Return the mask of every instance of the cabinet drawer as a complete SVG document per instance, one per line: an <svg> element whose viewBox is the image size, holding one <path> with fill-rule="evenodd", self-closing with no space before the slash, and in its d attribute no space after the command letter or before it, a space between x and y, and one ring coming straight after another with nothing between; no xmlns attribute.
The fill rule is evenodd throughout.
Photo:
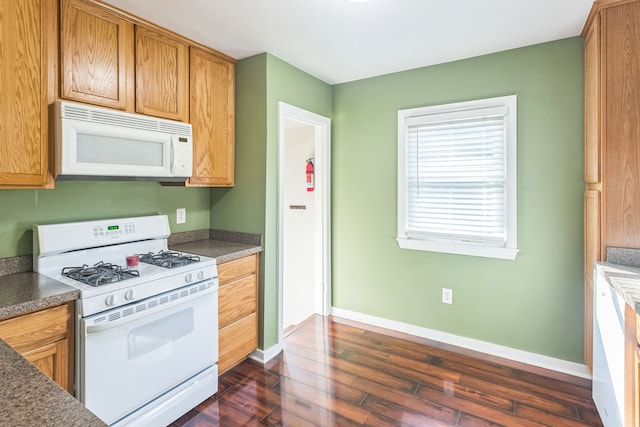
<svg viewBox="0 0 640 427"><path fill-rule="evenodd" d="M220 287L219 292L219 327L222 328L235 321L256 311L257 303L257 290L256 275L251 275Z"/></svg>
<svg viewBox="0 0 640 427"><path fill-rule="evenodd" d="M222 264L218 265L218 276L220 285L223 285L235 279L255 273L257 269L256 255L252 255L247 257L242 258Z"/></svg>
<svg viewBox="0 0 640 427"><path fill-rule="evenodd" d="M257 327L257 314L254 313L219 330L219 373L223 373L243 360L253 351L257 348L258 344Z"/></svg>
<svg viewBox="0 0 640 427"><path fill-rule="evenodd" d="M52 343L67 337L67 327L69 316L68 304L28 314L0 322L0 337L17 351L21 353L28 352L46 344Z"/></svg>

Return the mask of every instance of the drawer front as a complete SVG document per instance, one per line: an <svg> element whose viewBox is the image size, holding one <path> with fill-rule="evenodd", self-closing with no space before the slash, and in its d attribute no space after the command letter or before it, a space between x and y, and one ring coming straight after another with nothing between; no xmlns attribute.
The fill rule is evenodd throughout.
<svg viewBox="0 0 640 427"><path fill-rule="evenodd" d="M67 304L53 308L28 314L0 322L0 337L8 344L21 353L35 349L43 345L51 343L63 339L67 337L67 327L69 316L69 310Z"/></svg>
<svg viewBox="0 0 640 427"><path fill-rule="evenodd" d="M257 348L258 344L257 323L257 314L254 313L219 330L219 373L223 373L242 361L253 351Z"/></svg>
<svg viewBox="0 0 640 427"><path fill-rule="evenodd" d="M252 274L257 271L257 255L253 255L246 257L218 265L218 276L220 285L223 285L238 278Z"/></svg>
<svg viewBox="0 0 640 427"><path fill-rule="evenodd" d="M257 306L257 290L256 275L251 275L219 287L219 327L222 328L252 313L256 312Z"/></svg>

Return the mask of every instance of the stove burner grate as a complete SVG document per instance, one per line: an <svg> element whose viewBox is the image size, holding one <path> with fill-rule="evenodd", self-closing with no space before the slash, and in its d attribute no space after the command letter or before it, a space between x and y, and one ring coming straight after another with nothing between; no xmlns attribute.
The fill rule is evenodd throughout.
<svg viewBox="0 0 640 427"><path fill-rule="evenodd" d="M102 285L116 282L140 276L138 270L132 269L125 269L117 265L100 261L91 267L86 265L79 267L64 267L61 274L64 276L88 285L96 287Z"/></svg>
<svg viewBox="0 0 640 427"><path fill-rule="evenodd" d="M195 263L200 261L200 257L195 255L185 254L173 251L164 251L164 250L157 253L150 252L146 254L139 254L139 261L145 263L166 268L171 268L183 266L190 264Z"/></svg>

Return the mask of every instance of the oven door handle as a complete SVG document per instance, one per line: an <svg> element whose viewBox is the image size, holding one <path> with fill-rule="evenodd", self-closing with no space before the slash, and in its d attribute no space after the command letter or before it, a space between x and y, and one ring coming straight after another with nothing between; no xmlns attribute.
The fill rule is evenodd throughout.
<svg viewBox="0 0 640 427"><path fill-rule="evenodd" d="M103 313L91 317L85 320L85 329L87 335L100 332L114 328L126 323L129 323L183 304L193 300L194 299L203 297L218 290L215 281L208 283L206 289L200 289L203 285L193 285L190 289L197 289L194 293L189 292L186 296L179 296L174 299L164 303L158 303L166 294L160 295ZM153 304L153 308L145 308L138 312L136 307L144 305L146 307ZM97 324L86 324L97 318L102 320ZM129 310L137 312L129 314ZM179 294L175 291L173 294Z"/></svg>

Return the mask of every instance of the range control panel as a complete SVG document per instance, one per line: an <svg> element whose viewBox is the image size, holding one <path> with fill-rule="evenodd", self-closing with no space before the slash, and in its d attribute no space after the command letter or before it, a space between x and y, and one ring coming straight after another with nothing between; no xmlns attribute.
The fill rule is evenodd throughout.
<svg viewBox="0 0 640 427"><path fill-rule="evenodd" d="M135 234L135 228L134 223L125 223L123 224L99 225L95 226L93 230L94 237L109 236L117 236L125 234Z"/></svg>

